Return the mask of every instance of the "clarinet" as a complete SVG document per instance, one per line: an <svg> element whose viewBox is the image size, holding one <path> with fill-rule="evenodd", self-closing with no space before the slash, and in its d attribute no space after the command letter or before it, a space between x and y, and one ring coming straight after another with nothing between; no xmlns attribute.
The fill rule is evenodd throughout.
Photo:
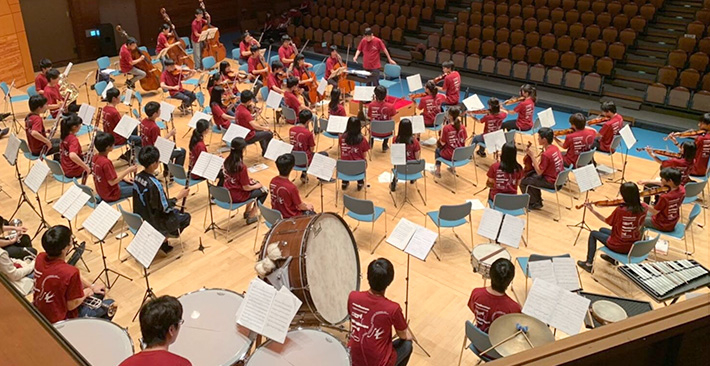
<svg viewBox="0 0 710 366"><path fill-rule="evenodd" d="M70 96L70 92L67 92L63 102L59 109L53 126L47 138L51 141L57 131L59 127L60 123L64 110L66 107ZM50 149L45 145L42 149L39 155L40 159L44 160L43 159Z"/></svg>
<svg viewBox="0 0 710 366"><path fill-rule="evenodd" d="M93 169L93 160L95 144L95 137L96 137L99 125L102 119L103 108L99 106L94 122L94 127L93 131L90 135L90 144L87 152L84 158L84 163L91 169ZM88 178L88 173L84 172L82 175L82 185L85 185Z"/></svg>

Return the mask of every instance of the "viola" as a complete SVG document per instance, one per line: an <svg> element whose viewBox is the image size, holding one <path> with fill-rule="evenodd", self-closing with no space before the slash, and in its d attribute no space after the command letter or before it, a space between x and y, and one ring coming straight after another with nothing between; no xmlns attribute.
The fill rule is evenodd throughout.
<svg viewBox="0 0 710 366"><path fill-rule="evenodd" d="M622 199L615 199L611 200L604 200L589 202L591 204L600 207L607 207L618 206L623 204L626 202ZM650 189L640 192L640 197L646 197L653 196L670 191L670 187L666 186ZM584 204L575 206L576 209L580 209L586 205Z"/></svg>
<svg viewBox="0 0 710 366"><path fill-rule="evenodd" d="M137 68L145 72L146 73L146 77L140 80L141 87L146 91L156 90L160 88L160 78L161 74L159 70L152 65L150 54L137 48L131 51L132 57L135 60L144 55L144 60L134 65ZM124 38L128 39L129 37L126 31L122 29L121 25L117 25L116 29Z"/></svg>
<svg viewBox="0 0 710 366"><path fill-rule="evenodd" d="M689 130L682 132L674 132L665 137L664 136L664 141L667 140L672 137L677 138L693 137L706 134L708 131L700 129L696 130Z"/></svg>
<svg viewBox="0 0 710 366"><path fill-rule="evenodd" d="M171 28L171 34L168 38L168 44L173 46L166 48L166 55L171 59L175 61L176 65L180 66L185 65L190 69L194 69L194 60L185 50L186 46L185 42L177 36L176 28L172 22L165 9L161 7L160 12L164 20Z"/></svg>

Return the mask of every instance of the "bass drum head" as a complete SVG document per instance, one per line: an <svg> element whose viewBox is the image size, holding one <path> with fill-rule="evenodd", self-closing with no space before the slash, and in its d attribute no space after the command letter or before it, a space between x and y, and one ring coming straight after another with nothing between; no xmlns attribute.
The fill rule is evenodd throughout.
<svg viewBox="0 0 710 366"><path fill-rule="evenodd" d="M92 318L78 318L55 323L54 326L59 333L93 366L116 366L132 355L134 350L132 341L127 331L114 323L104 319Z"/></svg>
<svg viewBox="0 0 710 366"><path fill-rule="evenodd" d="M345 321L348 315L347 300L350 292L359 290L360 274L360 266L357 246L351 231L341 217L331 213L324 213L311 222L309 227L306 250L306 277L310 295L318 317L329 324L339 324Z"/></svg>
<svg viewBox="0 0 710 366"><path fill-rule="evenodd" d="M281 344L273 341L269 341L261 347L257 348L246 363L246 366L350 366L350 358L346 349L340 341L328 333L313 329L301 329L288 332L285 342Z"/></svg>

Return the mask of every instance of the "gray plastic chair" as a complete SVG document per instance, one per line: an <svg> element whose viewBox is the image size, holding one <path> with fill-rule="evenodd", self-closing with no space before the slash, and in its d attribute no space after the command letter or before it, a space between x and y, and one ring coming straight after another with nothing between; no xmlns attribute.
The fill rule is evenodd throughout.
<svg viewBox="0 0 710 366"><path fill-rule="evenodd" d="M307 171L309 163L308 162L308 157L306 153L302 151L293 151L290 153L294 156L295 160L295 164L293 170L299 172L303 172Z"/></svg>
<svg viewBox="0 0 710 366"><path fill-rule="evenodd" d="M260 211L259 223L257 223L256 232L254 243L253 250L256 254L256 245L258 240L260 223L262 218L264 219L264 224L270 229L279 221L283 219L281 212L277 210L264 206L261 202L257 201L257 204Z"/></svg>
<svg viewBox="0 0 710 366"><path fill-rule="evenodd" d="M608 156L610 156L613 171L612 174L611 178L608 178L609 181L613 180L617 171L616 167L615 169L614 157L613 157L615 153L618 149L621 143L622 139L620 135L615 135L611 143L610 152L607 152L596 150L596 153Z"/></svg>
<svg viewBox="0 0 710 366"><path fill-rule="evenodd" d="M460 178L477 187L478 177L478 171L475 162L475 157L473 153L477 145L467 145L469 146L460 147L455 149L450 161L440 157L436 160L449 167L455 168L462 167L473 161L474 163L475 183L468 180L462 177L459 177L458 172L454 175L454 189L447 187L439 181L435 180L435 182L449 189L452 193L457 194L457 178Z"/></svg>
<svg viewBox="0 0 710 366"><path fill-rule="evenodd" d="M461 244L470 254L473 247L473 226L471 218L471 202L467 202L459 205L442 205L438 211L433 211L427 212L427 215L432 222L437 226L438 232L437 242L440 243L441 239L441 228L451 228L454 233L455 237L459 240ZM471 249L467 247L467 246L455 231L455 227L461 226L469 222L470 230ZM432 250L439 261L440 257L433 248Z"/></svg>
<svg viewBox="0 0 710 366"><path fill-rule="evenodd" d="M208 181L208 193L209 191L208 200L211 196L214 200L214 204L219 207L228 211L227 237L229 237L231 217L232 217L231 211L236 211L240 208L256 200L254 199L249 199L243 202L233 203L230 192L227 188L212 185ZM214 236L216 240L216 232L215 228L218 229L223 230L216 225L214 221L214 217L212 209L212 202L208 202L208 209L205 213L205 217L203 221L203 227L206 223L207 211L210 213L211 223L209 230L213 230ZM231 238L226 242L231 242L235 238Z"/></svg>
<svg viewBox="0 0 710 366"><path fill-rule="evenodd" d="M28 161L28 172L30 168L30 163L39 159L39 156L37 156L33 155L25 139L19 139L20 141L20 146L19 148L20 150Z"/></svg>
<svg viewBox="0 0 710 366"><path fill-rule="evenodd" d="M297 116L295 111L289 107L285 105L282 105L282 115L285 120L291 120L295 121L297 120Z"/></svg>
<svg viewBox="0 0 710 366"><path fill-rule="evenodd" d="M600 250L618 262L624 264L634 264L643 262L655 248L656 244L660 237L660 233L654 237L650 239L636 241L632 246L628 254L617 253L605 246L600 247L599 250ZM595 265L592 269L592 274L594 274Z"/></svg>
<svg viewBox="0 0 710 366"><path fill-rule="evenodd" d="M523 241L525 246L527 247L529 239L529 229L527 224L529 221L529 212L528 208L530 197L528 193L520 194L515 194L497 193L492 203L492 208L505 214L516 216L526 215L526 223L525 227L526 231L526 236Z"/></svg>
<svg viewBox="0 0 710 366"><path fill-rule="evenodd" d="M318 139L316 143L316 150L318 150L318 146L320 137L322 135L332 140L332 144L331 145L328 149L329 150L335 145L335 141L339 140L339 136L340 135L327 132L327 128L328 120L323 118L319 118L318 121L318 128L320 133L318 133Z"/></svg>
<svg viewBox="0 0 710 366"><path fill-rule="evenodd" d="M120 204L118 207L120 212L123 219L124 225L127 226L129 231L134 235L136 234L143 222L143 218L139 215L134 213L123 210L122 206ZM119 246L118 257L119 261L126 261L121 259L121 254L123 235L121 235L119 242Z"/></svg>
<svg viewBox="0 0 710 366"><path fill-rule="evenodd" d="M504 132L506 143L510 143L511 142L515 143L516 130L511 130L509 131Z"/></svg>
<svg viewBox="0 0 710 366"><path fill-rule="evenodd" d="M593 148L590 150L586 151L579 154L576 162L575 163L575 168L580 168L590 164L593 160L595 151L597 149Z"/></svg>
<svg viewBox="0 0 710 366"><path fill-rule="evenodd" d="M552 188L547 188L539 187L531 185L527 188L532 187L551 193L555 193L556 197L558 212L558 218L554 219L554 221L559 221L561 217L561 212L559 200L559 190L565 186L569 180L569 175L571 171L571 167L570 169L565 169L559 173L556 180L554 189ZM572 195L569 195L570 199L570 206L566 209L570 210L573 204L573 199ZM528 193L527 191L524 193Z"/></svg>
<svg viewBox="0 0 710 366"><path fill-rule="evenodd" d="M394 167L394 173L398 180L406 182L409 181L414 181L418 193L426 206L427 202L427 186L425 176L426 178L426 161L423 159L407 161L406 165L398 165ZM423 197L418 187L418 180L421 179L424 181L424 195ZM390 194L396 207L397 206L392 190ZM405 193L407 189L405 185Z"/></svg>
<svg viewBox="0 0 710 366"><path fill-rule="evenodd" d="M382 141L387 138L392 138L394 135L395 125L394 120L378 121L373 120L370 124L370 137L374 140L378 141ZM387 134L387 137L381 137L373 136L374 133L383 134ZM370 162L372 159L372 154L370 151L369 156Z"/></svg>
<svg viewBox="0 0 710 366"><path fill-rule="evenodd" d="M387 223L385 211L385 208L375 206L373 202L368 200L361 200L344 194L343 198L344 202L343 212L343 216L347 214L348 217L355 219L358 223L353 232L359 227L360 222L371 222L370 243L371 254L373 254L376 249L387 236ZM378 242L373 249L372 245L372 237L374 233L374 223L384 214L385 216L385 234Z"/></svg>
<svg viewBox="0 0 710 366"><path fill-rule="evenodd" d="M701 194L705 198L704 189L706 188L708 181L704 179L703 181L689 182L685 185L686 195L683 201L683 205L697 201ZM703 214L703 223L702 227L706 226L706 216L708 215ZM702 206L703 212L706 210L705 206ZM710 175L710 168L707 174ZM681 213L682 211L682 205L681 207Z"/></svg>
<svg viewBox="0 0 710 366"><path fill-rule="evenodd" d="M367 183L366 179L367 163L365 160L345 160L339 159L336 163L336 180L352 182L352 181L363 180L365 181L364 192L364 198L367 199ZM336 200L335 204L337 208L339 186L336 181Z"/></svg>
<svg viewBox="0 0 710 366"><path fill-rule="evenodd" d="M677 223L673 231L668 232L664 232L656 229L652 227L646 227L645 229L651 232L657 233L663 235L669 236L679 240L684 239L685 249L684 255L689 256L695 254L695 246L694 235L692 229L692 225L695 220L701 213L701 207L699 203L695 203L692 208L687 221L685 223L681 222ZM691 239L692 245L692 251L688 251L687 233L690 232Z"/></svg>
<svg viewBox="0 0 710 366"><path fill-rule="evenodd" d="M482 331L474 325L471 321L467 320L465 324L465 335L458 364L460 366L461 364L463 353L466 348L470 349L479 359L479 363L482 361L487 362L503 357L494 349L493 349L484 354L480 353L492 347L488 334ZM468 347L466 345L467 339L470 343Z"/></svg>

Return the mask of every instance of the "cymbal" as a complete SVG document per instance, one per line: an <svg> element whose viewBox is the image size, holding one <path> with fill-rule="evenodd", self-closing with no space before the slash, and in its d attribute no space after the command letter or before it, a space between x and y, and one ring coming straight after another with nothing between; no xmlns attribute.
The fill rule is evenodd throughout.
<svg viewBox="0 0 710 366"><path fill-rule="evenodd" d="M607 324L620 321L628 318L626 311L619 305L611 301L605 300L597 300L591 304L591 310L592 316L602 324Z"/></svg>
<svg viewBox="0 0 710 366"><path fill-rule="evenodd" d="M489 329L489 338L492 345L496 344L511 336L518 331L516 327L517 324L528 328L526 335L532 344L536 347L555 341L554 335L546 324L539 320L530 316L520 313L513 313L504 315L494 320ZM495 347L495 349L501 356L506 356L521 352L532 348L523 334L518 334L517 336Z"/></svg>

